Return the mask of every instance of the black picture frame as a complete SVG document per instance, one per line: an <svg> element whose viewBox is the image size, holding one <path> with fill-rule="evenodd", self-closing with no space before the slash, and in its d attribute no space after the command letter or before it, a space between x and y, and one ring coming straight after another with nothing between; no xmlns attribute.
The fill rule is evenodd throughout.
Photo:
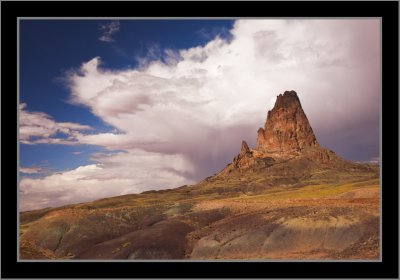
<svg viewBox="0 0 400 280"><path fill-rule="evenodd" d="M1 277L6 278L206 278L339 278L398 278L398 201L398 96L399 92L398 81L398 17L399 5L397 1L363 1L283 2L266 1L228 2L220 1L200 2L153 2L102 1L78 2L59 1L55 2L39 1L2 1L1 6L1 58L2 70L1 75L2 111L1 125L2 135L1 205ZM21 262L17 260L17 158L17 81L17 25L19 17L253 17L335 17L378 17L382 19L382 144L382 261L376 262L347 261L329 262L152 262Z"/></svg>

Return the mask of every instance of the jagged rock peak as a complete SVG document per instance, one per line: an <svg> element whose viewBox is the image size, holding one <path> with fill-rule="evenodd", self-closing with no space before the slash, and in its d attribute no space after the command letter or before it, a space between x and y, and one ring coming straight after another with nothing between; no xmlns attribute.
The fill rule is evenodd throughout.
<svg viewBox="0 0 400 280"><path fill-rule="evenodd" d="M297 107L297 106L301 107L301 104L296 92L292 90L293 91L286 91L282 94L277 95L277 99L274 108L287 108L292 106Z"/></svg>
<svg viewBox="0 0 400 280"><path fill-rule="evenodd" d="M237 168L246 168L250 166L254 161L253 155L246 142L242 140L242 144L241 151L233 160L233 166Z"/></svg>
<svg viewBox="0 0 400 280"><path fill-rule="evenodd" d="M260 128L257 133L257 150L260 150L277 153L282 153L294 151L300 151L308 147L319 146L315 136L307 118L303 110L299 99L295 91L286 91L282 94L278 95L273 109L268 112L266 122L264 128Z"/></svg>
<svg viewBox="0 0 400 280"><path fill-rule="evenodd" d="M247 143L245 143L247 142L243 140L242 142L242 146L240 154L243 154L250 153L250 150Z"/></svg>

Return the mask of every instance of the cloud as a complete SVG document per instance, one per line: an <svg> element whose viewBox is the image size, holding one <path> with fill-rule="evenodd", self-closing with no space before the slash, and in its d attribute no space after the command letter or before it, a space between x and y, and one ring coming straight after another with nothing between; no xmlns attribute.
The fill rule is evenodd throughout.
<svg viewBox="0 0 400 280"><path fill-rule="evenodd" d="M22 173L29 174L36 174L44 172L44 169L40 167L20 167L19 171Z"/></svg>
<svg viewBox="0 0 400 280"><path fill-rule="evenodd" d="M48 115L42 112L31 112L26 110L27 104L22 102L19 106L19 139L22 144L57 144L72 145L77 144L77 137L81 132L93 129L90 126L68 122L56 122Z"/></svg>
<svg viewBox="0 0 400 280"><path fill-rule="evenodd" d="M72 202L76 199L114 195L157 187L170 187L199 180L220 170L238 153L242 138L254 147L257 128L263 126L268 110L272 109L277 95L287 90L296 90L305 111L321 145L329 148L348 159L363 160L379 155L380 65L380 49L379 20L371 19L325 20L236 20L229 40L216 36L205 45L174 51L152 50L153 55L137 68L120 70L108 70L102 67L100 58L96 57L82 64L79 70L68 75L71 102L84 105L95 115L119 131L96 134L75 133L74 140L79 142L125 152L96 157L95 168L91 169L90 180L76 180L74 190L91 182L98 187L88 190L87 195L69 194L63 202ZM152 165L143 165L135 159L139 152L143 160L149 155L152 164L157 164L157 174L166 174L163 180L154 185ZM30 189L47 189L43 192L52 193L50 176L40 181L30 181ZM56 175L58 182L64 182L62 178L70 176L72 171ZM175 160L186 163L169 169ZM157 58L158 52L172 59ZM68 184L64 184L60 191L66 191ZM125 172L134 168L137 172Z"/></svg>
<svg viewBox="0 0 400 280"><path fill-rule="evenodd" d="M226 27L214 27L210 28L202 28L196 31L197 35L198 34L205 39L210 40L214 39L216 37L221 37L231 39L231 35L230 30Z"/></svg>
<svg viewBox="0 0 400 280"><path fill-rule="evenodd" d="M82 154L82 151L76 151L72 152L72 154L77 155Z"/></svg>
<svg viewBox="0 0 400 280"><path fill-rule="evenodd" d="M120 25L119 21L112 21L112 22L107 24L101 25L100 29L102 32L102 34L98 39L103 42L114 42L113 35L114 34L119 31L120 27Z"/></svg>
<svg viewBox="0 0 400 280"><path fill-rule="evenodd" d="M180 156L145 152L140 150L128 150L130 151L117 153L111 155L105 154L95 154L93 159L96 163L91 165L81 166L72 170L56 173L40 178L22 178L20 182L20 203L22 211L32 209L62 205L72 203L76 203L110 196L141 192L150 189L159 189L179 186L189 182L185 176L185 172L193 172L193 167L191 163Z"/></svg>
<svg viewBox="0 0 400 280"><path fill-rule="evenodd" d="M330 137L329 131L345 128L350 133L349 118L353 124L370 121L377 125L379 110L380 80L379 75L379 20L241 20L235 22L230 43L218 36L204 46L181 50L173 55L175 63L169 64L159 60L151 61L146 68L117 71L102 69L99 56L83 64L79 72L69 77L73 101L87 106L96 115L125 134L121 135L104 134L96 141L109 140L112 146L118 146L117 142L121 140L121 147L125 148L127 143L143 142L160 143L180 143L184 137L186 146L213 129L225 130L235 126L262 126L266 115L266 110L272 108L276 95L292 88L297 91L313 126L324 142ZM185 136L189 130L192 137ZM86 140L91 141L93 137L89 136Z"/></svg>

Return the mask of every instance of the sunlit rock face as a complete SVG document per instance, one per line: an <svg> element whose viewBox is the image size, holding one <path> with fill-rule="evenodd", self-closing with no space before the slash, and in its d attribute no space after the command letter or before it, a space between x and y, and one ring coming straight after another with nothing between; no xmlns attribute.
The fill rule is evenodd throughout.
<svg viewBox="0 0 400 280"><path fill-rule="evenodd" d="M306 148L317 146L319 145L308 120L303 110L299 99L295 91L287 91L278 96L274 108L268 112L267 119L264 128L260 128L258 131L257 140L257 150L262 151L267 151L273 153L300 151Z"/></svg>
<svg viewBox="0 0 400 280"><path fill-rule="evenodd" d="M295 91L286 91L282 94L278 95L274 107L268 113L264 128L260 128L257 133L257 146L251 149L244 140L242 143L241 151L227 167L219 174L223 176L231 174L232 171L247 172L253 172L267 168L277 164L284 163L295 158L318 165L320 164L332 166L343 161L332 151L321 147L318 142L306 115L303 110L299 99ZM299 170L291 170L294 172L301 171L299 167Z"/></svg>

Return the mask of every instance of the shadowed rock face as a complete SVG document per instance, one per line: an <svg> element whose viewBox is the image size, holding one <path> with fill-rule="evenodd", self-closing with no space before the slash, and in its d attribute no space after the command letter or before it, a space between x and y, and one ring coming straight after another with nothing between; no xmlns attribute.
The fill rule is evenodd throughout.
<svg viewBox="0 0 400 280"><path fill-rule="evenodd" d="M268 114L264 128L260 128L258 131L257 140L257 150L281 153L295 151L300 151L309 147L319 146L315 136L307 118L303 110L299 99L295 91L285 91L283 95L281 94L278 96L274 107Z"/></svg>

